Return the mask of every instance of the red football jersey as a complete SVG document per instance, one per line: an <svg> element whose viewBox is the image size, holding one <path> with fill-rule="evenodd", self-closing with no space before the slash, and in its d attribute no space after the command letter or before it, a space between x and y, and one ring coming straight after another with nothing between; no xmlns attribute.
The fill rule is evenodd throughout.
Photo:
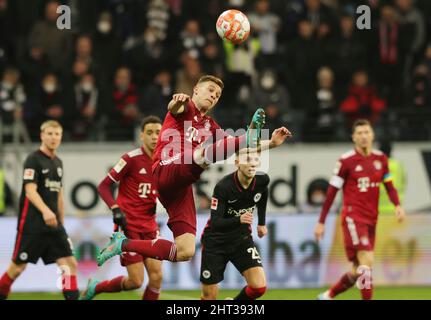
<svg viewBox="0 0 431 320"><path fill-rule="evenodd" d="M186 106L184 113L174 115L168 112L164 120L162 127L154 153L153 158L154 162L153 167L156 167L160 161L167 160L177 157L182 154L182 161L187 161L184 163L192 163L192 158L193 150L199 145L203 143L210 137L214 137L214 140L223 138L225 134L217 123L211 117L206 115L202 116L191 99Z"/></svg>
<svg viewBox="0 0 431 320"><path fill-rule="evenodd" d="M153 187L152 166L153 161L145 152L142 148L138 148L123 155L119 161L110 171L108 175L114 182L119 182L119 187L117 199L117 203L122 211L126 214L127 224L127 228L136 232L147 232L157 229L157 224L155 219L157 192Z"/></svg>
<svg viewBox="0 0 431 320"><path fill-rule="evenodd" d="M349 216L356 221L368 224L377 224L379 196L379 185L391 179L388 167L388 159L382 152L375 150L368 156L363 156L355 150L345 153L338 161L334 170L334 175L331 179L330 184L338 188L343 190L343 199L342 218Z"/></svg>

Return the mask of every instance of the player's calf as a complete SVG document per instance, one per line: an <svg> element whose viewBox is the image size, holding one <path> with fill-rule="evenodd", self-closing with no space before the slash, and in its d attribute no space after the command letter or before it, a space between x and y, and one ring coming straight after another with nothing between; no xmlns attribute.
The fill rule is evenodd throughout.
<svg viewBox="0 0 431 320"><path fill-rule="evenodd" d="M12 261L8 269L0 278L0 300L8 299L7 298L10 292L11 287L13 283L20 275L25 269L27 265L28 264L16 264Z"/></svg>
<svg viewBox="0 0 431 320"><path fill-rule="evenodd" d="M217 299L218 291L218 284L213 284L209 285L205 284L202 284L202 291L201 300L215 300Z"/></svg>
<svg viewBox="0 0 431 320"><path fill-rule="evenodd" d="M61 279L62 281L62 290L65 300L79 300L79 292L77 282L77 275L76 277L77 269L77 263L76 259L72 256L72 257L59 258L56 262L60 269L62 273Z"/></svg>
<svg viewBox="0 0 431 320"><path fill-rule="evenodd" d="M266 286L262 287L252 287L248 285L241 290L241 292L233 299L236 300L254 300L262 296L263 296L266 291Z"/></svg>

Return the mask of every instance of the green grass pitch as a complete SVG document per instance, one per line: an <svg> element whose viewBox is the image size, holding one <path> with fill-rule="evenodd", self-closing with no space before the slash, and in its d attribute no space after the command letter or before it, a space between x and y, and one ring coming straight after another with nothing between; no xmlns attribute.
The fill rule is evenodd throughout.
<svg viewBox="0 0 431 320"><path fill-rule="evenodd" d="M425 300L431 300L431 287L377 287L374 291L374 299L379 300L408 300L412 299ZM318 294L326 288L318 289L278 289L268 290L262 299L265 300L315 300ZM62 293L11 293L9 299L14 300L63 300ZM173 291L167 290L162 292L160 298L163 300L198 300L200 297L200 292L196 290L186 291ZM138 291L126 292L98 295L94 300L140 300L142 293ZM337 300L360 300L360 291L354 288L337 297ZM227 297L233 297L237 294L238 290L220 290L218 299L223 299Z"/></svg>

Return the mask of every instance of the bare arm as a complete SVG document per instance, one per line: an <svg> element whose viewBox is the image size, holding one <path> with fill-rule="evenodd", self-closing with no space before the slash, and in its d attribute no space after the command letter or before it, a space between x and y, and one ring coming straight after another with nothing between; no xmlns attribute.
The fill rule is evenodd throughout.
<svg viewBox="0 0 431 320"><path fill-rule="evenodd" d="M177 115L183 113L185 110L186 105L190 99L190 98L191 97L186 94L181 93L177 94L174 94L172 100L169 102L168 107L168 111L172 113L173 115Z"/></svg>
<svg viewBox="0 0 431 320"><path fill-rule="evenodd" d="M25 186L25 190L26 196L29 200L41 213L45 222L48 226L55 227L58 225L57 219L55 215L52 211L45 203L37 191L37 184L33 183L27 183Z"/></svg>

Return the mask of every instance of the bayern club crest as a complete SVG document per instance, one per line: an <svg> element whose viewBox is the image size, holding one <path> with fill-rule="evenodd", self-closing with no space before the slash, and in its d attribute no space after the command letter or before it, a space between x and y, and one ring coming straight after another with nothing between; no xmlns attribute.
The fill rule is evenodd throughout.
<svg viewBox="0 0 431 320"><path fill-rule="evenodd" d="M382 168L382 164L379 160L375 160L377 161L373 161L375 162L373 163L376 170L381 170Z"/></svg>

